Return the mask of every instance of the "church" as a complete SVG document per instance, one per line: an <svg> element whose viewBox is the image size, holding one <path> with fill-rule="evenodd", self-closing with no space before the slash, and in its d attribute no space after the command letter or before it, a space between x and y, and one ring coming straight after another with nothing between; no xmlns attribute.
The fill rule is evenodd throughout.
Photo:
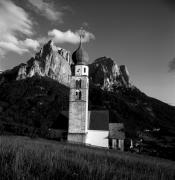
<svg viewBox="0 0 175 180"><path fill-rule="evenodd" d="M72 75L70 79L70 84L69 107L69 112L62 112L62 116L65 117L65 123L67 121L67 126L61 129L66 133L66 138L68 142L75 143L81 143L94 146L102 147L120 149L118 150L124 151L124 142L125 136L123 123L114 123L110 122L110 111L105 110L88 111L89 78L89 69L88 64L89 58L87 53L84 49L81 42L81 36L80 39L80 43L78 48L72 55L72 59L74 63L72 67ZM58 130L59 134L63 131Z"/></svg>

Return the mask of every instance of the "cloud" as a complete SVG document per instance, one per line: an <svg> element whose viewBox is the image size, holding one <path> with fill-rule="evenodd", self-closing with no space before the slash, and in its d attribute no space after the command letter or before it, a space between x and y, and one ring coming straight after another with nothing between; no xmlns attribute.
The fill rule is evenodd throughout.
<svg viewBox="0 0 175 180"><path fill-rule="evenodd" d="M175 71L175 58L173 58L169 63L169 72L171 72Z"/></svg>
<svg viewBox="0 0 175 180"><path fill-rule="evenodd" d="M48 32L48 36L56 43L67 43L76 44L80 42L79 31L73 32L70 30L65 31L65 32L55 29L52 30ZM91 33L87 31L83 30L83 35L82 42L89 42L91 40L95 39L95 36Z"/></svg>
<svg viewBox="0 0 175 180"><path fill-rule="evenodd" d="M46 17L48 20L55 21L59 21L60 23L64 21L62 20L63 12L61 11L59 11L54 8L54 4L50 2L47 2L43 0L28 0L29 3L35 8L37 8L33 10L35 10L41 14L41 15Z"/></svg>
<svg viewBox="0 0 175 180"><path fill-rule="evenodd" d="M23 47L35 50L37 50L37 49L39 46L39 42L36 40L28 39L27 37L27 39L23 41L19 41L19 45Z"/></svg>
<svg viewBox="0 0 175 180"><path fill-rule="evenodd" d="M26 52L29 52L30 49L34 49L34 50L39 46L38 42L29 38L28 38L24 40L20 40L18 37L32 36L33 34L33 24L28 15L22 8L14 4L12 1L8 0L0 0L0 55L4 55L8 52L11 51L15 52L19 54L22 54Z"/></svg>
<svg viewBox="0 0 175 180"><path fill-rule="evenodd" d="M74 31L69 30L65 31L61 31L57 29L50 30L47 37L43 37L37 38L35 40L31 38L34 34L33 27L34 26L27 12L22 8L16 5L13 1L9 0L0 0L0 56L2 56L6 55L6 53L10 52L14 52L20 54L20 55L24 53L29 52L32 50L37 50L38 47L45 42L50 39L51 39L56 43L68 43L75 44L79 43L80 39L79 36L80 32L78 31L72 32ZM60 14L56 11L55 12L53 8L54 7L42 0L27 0L34 3L37 8L38 9L45 12L48 15L46 16L52 19L52 20L56 20L56 18L61 18ZM93 39L95 39L95 36L91 33L87 31L83 30L82 32L83 32L82 42L88 42Z"/></svg>
<svg viewBox="0 0 175 180"><path fill-rule="evenodd" d="M4 51L3 50L7 51L6 52L10 51L17 52L19 54L23 54L24 52L28 52L28 49L22 48L11 42L0 42L0 48L2 48L2 54Z"/></svg>

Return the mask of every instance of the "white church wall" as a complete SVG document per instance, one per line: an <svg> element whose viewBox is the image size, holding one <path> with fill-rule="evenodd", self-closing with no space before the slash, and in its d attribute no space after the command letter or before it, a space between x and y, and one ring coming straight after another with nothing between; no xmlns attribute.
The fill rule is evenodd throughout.
<svg viewBox="0 0 175 180"><path fill-rule="evenodd" d="M92 130L88 130L87 138L86 139L86 143L92 145L104 147L108 147L108 137L109 131Z"/></svg>

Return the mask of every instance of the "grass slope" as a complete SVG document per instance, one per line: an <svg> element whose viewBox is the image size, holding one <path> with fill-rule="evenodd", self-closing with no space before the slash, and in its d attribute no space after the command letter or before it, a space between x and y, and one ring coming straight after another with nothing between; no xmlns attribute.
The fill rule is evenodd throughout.
<svg viewBox="0 0 175 180"><path fill-rule="evenodd" d="M102 149L62 143L51 141L41 140L37 139L33 140L29 138L25 137L10 137L0 136L0 175L1 179L44 179L75 180L109 180L132 179L137 180L141 179L150 180L170 180L175 178L175 162L132 154L128 153L123 153L112 150Z"/></svg>

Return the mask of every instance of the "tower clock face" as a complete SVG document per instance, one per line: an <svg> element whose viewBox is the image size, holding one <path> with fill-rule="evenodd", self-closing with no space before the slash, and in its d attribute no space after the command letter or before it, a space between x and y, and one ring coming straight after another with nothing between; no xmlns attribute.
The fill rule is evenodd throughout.
<svg viewBox="0 0 175 180"><path fill-rule="evenodd" d="M76 73L77 75L81 75L81 69L79 68L77 68Z"/></svg>

